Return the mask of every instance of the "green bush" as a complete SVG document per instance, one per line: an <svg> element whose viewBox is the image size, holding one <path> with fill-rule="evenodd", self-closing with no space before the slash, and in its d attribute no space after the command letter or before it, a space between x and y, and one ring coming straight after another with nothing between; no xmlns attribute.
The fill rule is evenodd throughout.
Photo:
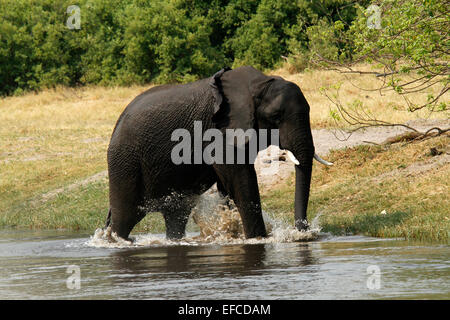
<svg viewBox="0 0 450 320"><path fill-rule="evenodd" d="M76 4L80 9L81 29L69 29L65 25L71 14L66 9L74 3L70 0L2 0L0 11L0 94L17 94L27 90L37 90L61 84L70 86L87 84L118 85L152 82L160 83L175 82L186 82L210 75L226 65L233 66L249 64L261 69L272 68L285 56L302 54L301 64L307 64L308 52L310 47L334 54L342 49L328 31L327 38L321 38L323 29L341 19L348 23L356 16L353 3L349 0L299 1L277 0L247 1L243 0L216 0L212 1L190 0L79 0Z"/></svg>

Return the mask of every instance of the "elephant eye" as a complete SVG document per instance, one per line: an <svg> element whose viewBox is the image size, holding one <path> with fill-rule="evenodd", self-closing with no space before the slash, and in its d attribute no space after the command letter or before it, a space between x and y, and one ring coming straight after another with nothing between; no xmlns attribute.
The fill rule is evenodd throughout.
<svg viewBox="0 0 450 320"><path fill-rule="evenodd" d="M277 110L273 112L272 112L269 117L269 121L274 124L278 126L279 124L282 120L282 114L281 110Z"/></svg>
<svg viewBox="0 0 450 320"><path fill-rule="evenodd" d="M275 110L271 113L270 117L271 115L271 118L280 118L281 116L282 115L280 110L278 109L276 110Z"/></svg>

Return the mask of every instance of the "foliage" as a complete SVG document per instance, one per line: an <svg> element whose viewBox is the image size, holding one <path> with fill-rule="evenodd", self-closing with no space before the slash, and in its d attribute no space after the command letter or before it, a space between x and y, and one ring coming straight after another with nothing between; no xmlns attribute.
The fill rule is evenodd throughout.
<svg viewBox="0 0 450 320"><path fill-rule="evenodd" d="M276 0L247 1L241 0L215 0L211 2L200 0L123 0L79 0L76 4L80 9L80 29L68 29L65 22L74 15L66 10L74 2L67 0L2 0L0 14L0 94L19 94L25 90L36 90L61 84L70 86L88 84L115 85L141 84L152 81L157 83L186 82L210 75L226 65L235 66L249 64L262 69L275 67L282 60L282 56L292 56L298 63L307 64L307 58L296 56L306 53L309 47L318 48L323 51L336 52L336 42L332 39L321 39L322 29L330 27L336 21L341 19L349 24L356 15L355 5L349 0L296 1Z"/></svg>
<svg viewBox="0 0 450 320"><path fill-rule="evenodd" d="M351 30L353 34L358 35L355 39L355 47L358 52L358 56L381 63L389 75L387 85L397 92L406 96L410 92L424 89L434 85L441 88L436 96L431 94L423 105L407 100L410 112L423 107L435 108L438 100L448 91L450 80L449 58L450 42L448 31L450 27L450 12L447 4L441 1L431 0L415 0L411 1L399 0L385 0L380 2L381 14L381 29L363 27L362 22L367 18L361 16L355 20ZM404 75L414 75L414 80L404 81ZM446 110L446 105L444 101L437 107L442 110Z"/></svg>
<svg viewBox="0 0 450 320"><path fill-rule="evenodd" d="M449 60L450 40L448 31L450 27L450 10L447 3L437 0L379 0L373 2L370 7L357 6L357 16L347 29L339 21L330 29L326 32L326 36L337 39L341 45L345 45L348 50L339 50L330 55L325 55L317 50L314 54L314 62L320 66L346 73L354 73L374 75L379 82L379 92L391 90L403 97L408 111L412 112L425 108L432 112L441 111L448 112L448 102L446 94L449 90L450 76ZM367 62L373 65L373 70L361 68L362 64ZM413 93L422 92L423 99L418 101Z"/></svg>

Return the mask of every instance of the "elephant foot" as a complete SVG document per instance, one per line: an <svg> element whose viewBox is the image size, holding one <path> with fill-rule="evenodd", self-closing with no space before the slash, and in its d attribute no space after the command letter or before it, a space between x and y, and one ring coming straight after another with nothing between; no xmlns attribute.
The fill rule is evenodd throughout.
<svg viewBox="0 0 450 320"><path fill-rule="evenodd" d="M307 231L309 228L309 222L308 224L307 220L297 220L295 223L295 228L296 226L297 230L302 231Z"/></svg>
<svg viewBox="0 0 450 320"><path fill-rule="evenodd" d="M113 228L109 228L107 229L111 229L109 239L113 242L124 242L133 243L134 241L133 239L129 237L129 232L117 232L112 229Z"/></svg>
<svg viewBox="0 0 450 320"><path fill-rule="evenodd" d="M166 233L166 238L169 240L180 240L185 236L185 232L180 230L167 230Z"/></svg>
<svg viewBox="0 0 450 320"><path fill-rule="evenodd" d="M106 221L105 226L102 230L103 232L102 237L106 239L109 242L118 242L122 241L133 242L133 240L132 239L128 237L129 233L123 236L120 236L116 231L115 233L112 229L111 213L111 209L110 208L108 214Z"/></svg>
<svg viewBox="0 0 450 320"><path fill-rule="evenodd" d="M133 239L129 238L125 238L118 236L116 232L112 231L112 227L106 227L104 228L100 228L95 231L93 238L95 240L100 240L101 242L114 243L122 244L127 245L131 245L134 241Z"/></svg>

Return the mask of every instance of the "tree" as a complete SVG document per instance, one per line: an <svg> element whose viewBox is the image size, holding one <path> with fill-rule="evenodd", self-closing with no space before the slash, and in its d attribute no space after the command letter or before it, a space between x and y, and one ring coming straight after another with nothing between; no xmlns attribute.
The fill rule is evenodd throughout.
<svg viewBox="0 0 450 320"><path fill-rule="evenodd" d="M324 36L333 37L338 40L337 50L334 55L325 56L318 49L313 53L311 62L317 66L338 71L345 74L369 74L379 81L378 91L392 90L403 97L408 111L413 112L426 108L431 112L442 112L448 119L448 93L450 80L449 63L450 41L450 7L444 1L432 0L378 0L367 8L357 5L358 15L349 25L337 20L331 28L323 30ZM350 106L344 106L332 95L325 91L326 96L337 106L330 114L337 120L342 120L353 126L354 130L367 126L380 125L406 125L402 124L393 124L373 117L363 104L356 102ZM422 101L413 101L410 96L417 92L422 93ZM363 68L361 63L371 63L372 69ZM439 134L449 130L437 128Z"/></svg>

